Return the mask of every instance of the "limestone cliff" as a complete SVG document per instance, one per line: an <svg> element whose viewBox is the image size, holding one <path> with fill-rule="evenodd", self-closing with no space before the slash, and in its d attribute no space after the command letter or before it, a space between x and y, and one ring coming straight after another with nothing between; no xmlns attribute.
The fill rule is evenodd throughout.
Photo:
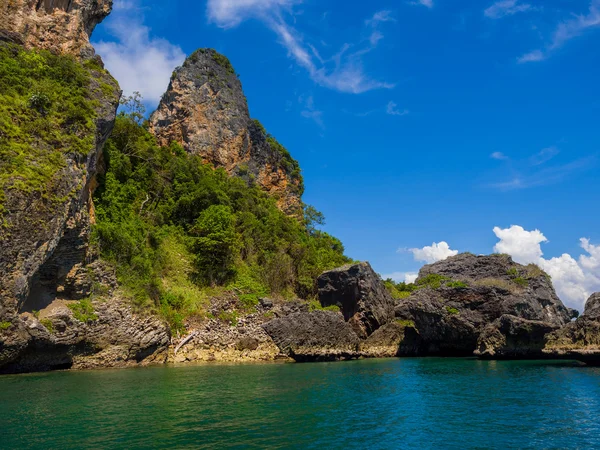
<svg viewBox="0 0 600 450"><path fill-rule="evenodd" d="M112 0L0 0L0 36L11 36L13 40L19 40L28 48L45 49L74 55L80 57L92 57L95 49L90 45L89 38L95 27L99 23L110 13L112 6Z"/></svg>
<svg viewBox="0 0 600 450"><path fill-rule="evenodd" d="M201 155L205 161L215 166L224 168L229 174L241 176L258 184L277 199L279 207L288 214L296 214L300 211L303 186L298 164L276 140L266 132L259 122L251 119L241 83L227 58L211 49L200 49L193 54L173 74L170 84L157 109L150 118L150 130L162 145L169 145L173 142L180 143L188 153Z"/></svg>
<svg viewBox="0 0 600 450"><path fill-rule="evenodd" d="M94 28L110 11L112 2L99 0L42 1L0 0L0 82L3 98L0 108L0 274L0 372L32 371L60 367L82 367L122 365L147 359L169 343L169 329L155 318L140 316L124 306L117 296L112 295L111 278L99 262L90 244L90 230L93 219L92 192L103 146L113 127L120 91L117 83L104 68L89 43L89 37ZM94 291L104 291L103 301L91 302L86 298Z"/></svg>

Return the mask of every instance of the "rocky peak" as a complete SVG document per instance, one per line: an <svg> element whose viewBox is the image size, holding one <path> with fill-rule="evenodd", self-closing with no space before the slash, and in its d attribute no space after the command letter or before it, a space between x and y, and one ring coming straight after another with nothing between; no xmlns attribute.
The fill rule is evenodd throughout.
<svg viewBox="0 0 600 450"><path fill-rule="evenodd" d="M584 315L587 317L600 319L600 293L594 293L587 301L585 307Z"/></svg>
<svg viewBox="0 0 600 450"><path fill-rule="evenodd" d="M180 143L188 153L199 155L208 163L223 168L231 175L242 176L250 182L255 182L269 193L277 198L280 209L289 214L296 214L300 210L303 187L299 166L283 146L267 133L259 122L250 118L247 102L240 81L228 59L212 49L200 49L187 58L183 65L175 70L167 91L163 96L157 109L150 118L150 130L157 138L160 145L169 145L173 142Z"/></svg>
<svg viewBox="0 0 600 450"><path fill-rule="evenodd" d="M27 48L47 49L56 52L72 54L78 57L88 58L94 55L94 50L89 41L93 29L111 12L113 0L1 0L0 5L0 36L10 37L10 40L24 43Z"/></svg>

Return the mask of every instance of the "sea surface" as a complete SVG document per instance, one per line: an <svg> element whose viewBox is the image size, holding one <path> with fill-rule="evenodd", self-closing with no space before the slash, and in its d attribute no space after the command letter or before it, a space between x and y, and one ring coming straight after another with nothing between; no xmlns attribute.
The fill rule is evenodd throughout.
<svg viewBox="0 0 600 450"><path fill-rule="evenodd" d="M184 449L207 448L389 449L548 448L600 448L600 369L581 367L569 362L490 362L471 359L417 358L307 364L210 365L34 374L0 377L0 449L148 449L157 448Z"/></svg>

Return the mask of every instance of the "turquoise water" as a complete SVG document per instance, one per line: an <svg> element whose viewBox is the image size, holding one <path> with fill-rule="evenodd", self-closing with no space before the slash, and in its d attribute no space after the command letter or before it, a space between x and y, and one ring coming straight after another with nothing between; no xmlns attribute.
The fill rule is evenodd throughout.
<svg viewBox="0 0 600 450"><path fill-rule="evenodd" d="M416 358L313 364L216 365L150 368L112 371L62 372L0 377L0 448L81 449L117 448L139 449L154 448L350 448L365 449L422 448L600 448L600 369L577 367L565 362L489 362L466 359Z"/></svg>

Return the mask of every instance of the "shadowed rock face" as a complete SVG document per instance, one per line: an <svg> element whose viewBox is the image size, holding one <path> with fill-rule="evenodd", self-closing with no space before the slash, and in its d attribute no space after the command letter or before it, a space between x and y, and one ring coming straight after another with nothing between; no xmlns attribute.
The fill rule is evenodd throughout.
<svg viewBox="0 0 600 450"><path fill-rule="evenodd" d="M591 365L600 365L600 292L592 295L586 304L584 314L575 321L569 324L561 329L550 334L544 352L548 357L577 359Z"/></svg>
<svg viewBox="0 0 600 450"><path fill-rule="evenodd" d="M282 352L298 362L313 361L328 361L357 358L359 355L359 338L350 326L339 313L317 310L319 311L293 313L283 317L272 320L263 325L264 329Z"/></svg>
<svg viewBox="0 0 600 450"><path fill-rule="evenodd" d="M522 354L541 352L545 342L538 337L570 322L572 312L562 304L556 295L549 277L536 266L523 266L515 263L506 255L479 256L463 254L423 267L416 283L425 282L441 275L447 278L415 292L408 298L401 300L396 309L396 317L413 321L422 341L422 354L469 355L477 349L489 356L502 354L518 356L518 345L522 345ZM523 333L529 329L533 334L529 340ZM478 344L484 329L486 337Z"/></svg>
<svg viewBox="0 0 600 450"><path fill-rule="evenodd" d="M113 0L0 0L0 32L12 33L12 40L22 41L27 48L34 48L51 50L57 52L70 54L80 57L90 57L94 55L94 50L88 40L96 26L111 12Z"/></svg>
<svg viewBox="0 0 600 450"><path fill-rule="evenodd" d="M227 58L211 49L201 49L192 54L181 67L175 70L167 91L163 96L157 109L150 118L150 129L161 145L169 145L173 142L180 143L188 153L200 155L205 162L224 169L231 175L237 175L257 184L277 199L280 209L289 214L299 214L303 187L298 164L273 138L269 136L259 123L250 119L247 103L240 81Z"/></svg>
<svg viewBox="0 0 600 450"><path fill-rule="evenodd" d="M342 312L344 319L350 323L359 337L365 338L382 326L394 319L394 300L380 278L367 262L357 264L344 266L324 273L318 278L319 299L323 307L332 306L338 306Z"/></svg>

